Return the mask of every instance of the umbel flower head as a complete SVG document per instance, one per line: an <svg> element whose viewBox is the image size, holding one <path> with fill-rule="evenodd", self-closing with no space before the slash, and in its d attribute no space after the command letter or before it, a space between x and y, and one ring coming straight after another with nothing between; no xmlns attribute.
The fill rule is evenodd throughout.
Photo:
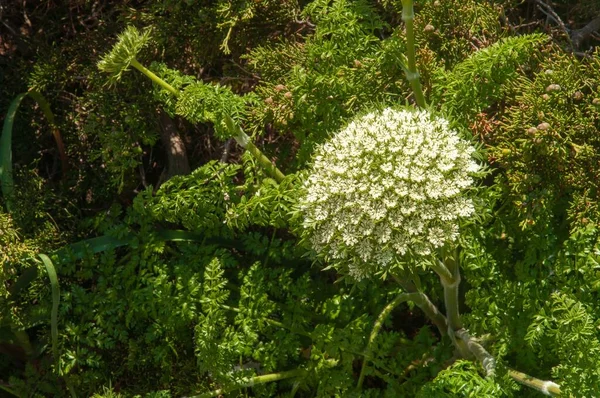
<svg viewBox="0 0 600 398"><path fill-rule="evenodd" d="M345 264L353 278L361 279L387 267L408 255L427 256L434 250L454 241L458 235L458 220L474 213L473 202L462 192L474 183L471 175L481 168L472 158L473 147L450 128L448 121L423 110L400 110L388 108L367 114L355 120L316 149L312 169L304 184L304 193L300 200L300 209L304 216L304 236L319 255L334 264Z"/></svg>

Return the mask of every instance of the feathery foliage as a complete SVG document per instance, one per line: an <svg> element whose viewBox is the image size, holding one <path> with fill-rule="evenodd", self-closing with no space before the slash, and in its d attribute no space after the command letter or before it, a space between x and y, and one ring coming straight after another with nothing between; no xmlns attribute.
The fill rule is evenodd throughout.
<svg viewBox="0 0 600 398"><path fill-rule="evenodd" d="M42 8L28 1L2 8L0 55L0 103L8 112L11 133L0 140L1 177L9 160L15 182L1 198L11 211L0 213L0 389L16 396L150 396L440 397L449 396L534 397L541 394L589 397L599 395L598 227L597 142L600 76L597 51L568 53L559 47L570 41L546 7L535 9L513 0L418 1L402 0L219 0L214 2L165 0L158 2L49 2ZM10 107L10 100L25 92L42 91L56 116L50 122L62 135L65 148L58 151L36 109ZM367 260L390 254L385 227L410 240L384 267L360 267L360 278L345 277L360 246L372 245ZM359 122L367 115L408 108L439 123L429 129L422 124L397 127L390 121L374 133L377 123ZM587 24L597 6L556 1L552 6L572 33ZM335 233L318 240L325 247L346 241L338 260L323 255L316 262L307 229L322 217ZM191 173L163 179L175 155L186 158ZM322 188L311 193L311 203L332 205L306 214L307 181ZM485 171L475 185L468 174L471 152ZM348 145L333 145L350 126L361 129ZM444 213L433 205L441 196L458 204ZM340 196L356 188L350 180L360 175L362 195ZM349 174L342 166L352 150L358 153ZM411 223L400 222L401 209L411 214ZM585 46L598 42L593 34L584 40ZM451 225L440 234L436 224ZM59 165L68 156L70 169Z"/></svg>

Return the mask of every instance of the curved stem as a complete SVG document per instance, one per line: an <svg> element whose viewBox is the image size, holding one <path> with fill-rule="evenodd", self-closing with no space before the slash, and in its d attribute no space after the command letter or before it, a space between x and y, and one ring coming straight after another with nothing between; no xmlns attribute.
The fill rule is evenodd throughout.
<svg viewBox="0 0 600 398"><path fill-rule="evenodd" d="M416 63L415 37L414 30L414 17L413 0L402 0L402 19L405 24L406 30L408 69L405 71L407 79L411 85L415 98L416 103L420 107L426 107L426 101L422 89L420 80L420 76L417 70Z"/></svg>
<svg viewBox="0 0 600 398"><path fill-rule="evenodd" d="M448 331L448 324L446 318L439 310L431 301L428 296L418 290L412 282L407 281L399 278L395 280L408 292L411 293L419 293L421 296L421 301L414 302L436 326L442 336L447 335Z"/></svg>
<svg viewBox="0 0 600 398"><path fill-rule="evenodd" d="M446 333L447 327L446 319L429 299L427 295L419 291L412 291L412 292L400 294L382 310L375 323L366 348L364 352L364 357L359 378L357 385L357 390L362 387L369 358L371 358L371 349L372 345L380 331L386 319L394 308L406 301L411 301L421 309L438 328L442 334ZM411 284L406 284L407 287L411 287Z"/></svg>
<svg viewBox="0 0 600 398"><path fill-rule="evenodd" d="M432 269L437 273L440 278L445 280L447 284L452 284L454 279L454 275L452 273L448 268L442 261L438 260L434 260L431 264Z"/></svg>
<svg viewBox="0 0 600 398"><path fill-rule="evenodd" d="M472 338L468 332L464 329L461 329L455 332L455 334L464 343L468 349L482 365L486 373L486 377L493 377L495 373L496 359L480 344Z"/></svg>
<svg viewBox="0 0 600 398"><path fill-rule="evenodd" d="M388 316L394 308L405 301L417 299L418 293L401 293L382 310L375 323L369 338L365 352L359 379L357 384L357 388L359 391L362 387L368 361L368 357L370 357L372 345L380 331L380 330Z"/></svg>

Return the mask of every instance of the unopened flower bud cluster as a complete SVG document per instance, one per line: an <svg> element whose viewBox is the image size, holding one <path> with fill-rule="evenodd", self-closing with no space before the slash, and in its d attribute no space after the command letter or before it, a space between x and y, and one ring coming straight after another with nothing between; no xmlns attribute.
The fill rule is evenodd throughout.
<svg viewBox="0 0 600 398"><path fill-rule="evenodd" d="M312 246L322 257L336 264L347 264L351 276L359 279L385 268L406 254L427 255L437 248L456 239L458 234L458 220L474 213L472 201L460 193L474 183L471 174L479 170L479 165L471 158L474 148L450 128L447 121L422 110L397 110L387 109L370 113L352 122L317 149L311 173L304 183L305 193L299 204L304 214L304 227Z"/></svg>

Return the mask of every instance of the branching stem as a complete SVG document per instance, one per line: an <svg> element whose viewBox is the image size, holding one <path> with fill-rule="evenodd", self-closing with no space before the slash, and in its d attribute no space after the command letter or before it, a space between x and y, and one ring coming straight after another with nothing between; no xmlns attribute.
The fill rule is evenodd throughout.
<svg viewBox="0 0 600 398"><path fill-rule="evenodd" d="M482 365L486 373L486 377L493 377L495 373L496 361L494 357L480 344L471 337L467 330L463 329L458 330L454 334L464 343L468 349Z"/></svg>
<svg viewBox="0 0 600 398"><path fill-rule="evenodd" d="M364 380L368 359L372 357L371 354L372 346L385 321L393 309L403 302L411 301L425 312L429 317L438 327L443 334L447 330L444 316L443 316L424 293L417 291L413 292L407 293L401 293L382 310L375 323L364 352L364 358L359 378L357 385L357 389L360 390Z"/></svg>

